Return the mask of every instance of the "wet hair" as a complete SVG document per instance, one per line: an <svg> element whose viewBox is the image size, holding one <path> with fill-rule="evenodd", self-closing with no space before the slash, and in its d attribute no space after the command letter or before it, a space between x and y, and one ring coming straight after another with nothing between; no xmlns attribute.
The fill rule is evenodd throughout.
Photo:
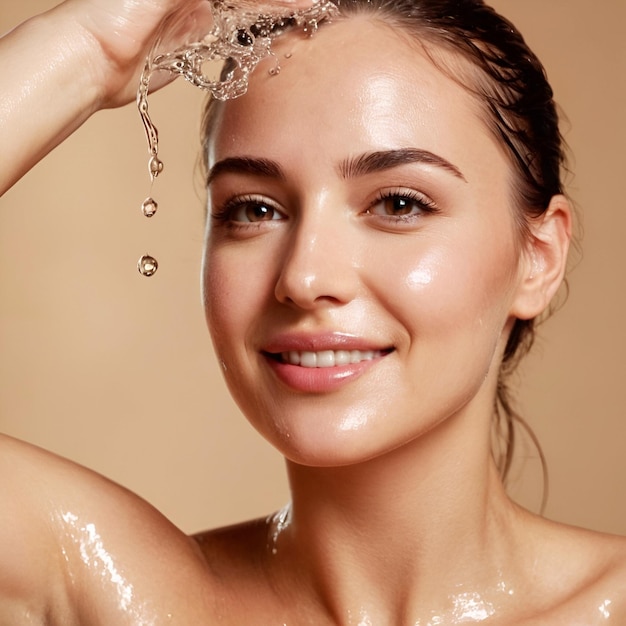
<svg viewBox="0 0 626 626"><path fill-rule="evenodd" d="M340 19L356 15L371 16L398 32L403 33L420 46L436 66L473 96L478 104L484 122L509 159L511 167L511 198L521 243L529 234L529 223L545 213L553 196L563 192L561 177L565 161L564 144L560 133L558 116L552 90L541 62L529 48L521 34L510 22L481 0L333 0L339 8ZM497 395L494 408L494 432L503 445L495 445L494 454L501 476L505 481L512 462L517 424L521 424L537 444L532 432L514 409L507 381L520 360L533 344L536 320L516 319L505 348L498 379ZM210 104L205 117L205 144L209 134L213 112Z"/></svg>

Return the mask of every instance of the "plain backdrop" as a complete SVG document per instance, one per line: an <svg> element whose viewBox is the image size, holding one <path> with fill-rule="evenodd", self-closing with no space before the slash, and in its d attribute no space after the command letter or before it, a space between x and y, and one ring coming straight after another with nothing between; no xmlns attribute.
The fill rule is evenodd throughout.
<svg viewBox="0 0 626 626"><path fill-rule="evenodd" d="M161 135L161 155L167 167L152 190L161 207L156 217L146 221L138 208L150 190L144 134L135 106L99 113L0 199L0 430L43 446L101 472L147 498L187 532L269 513L289 499L281 458L252 431L226 394L205 327L199 293L199 269L203 232L203 190L197 171L199 118L205 95L181 80L151 98L151 110ZM626 49L623 38L626 10L625 0L498 0L492 4L517 24L544 62L567 119L562 127L573 154L568 188L581 213L584 233L582 260L569 276L571 291L567 305L542 327L539 341L516 381L520 407L541 441L551 470L548 517L601 530L626 534L625 373L626 336L623 323L626 301L624 288L626 217L624 202L626 127ZM512 495L536 511L541 499L541 480L536 452L525 442L513 475ZM1 1L0 32L55 4L53 0ZM134 265L145 251L157 257L161 268L152 279L141 278ZM0 163L12 157L0 148Z"/></svg>

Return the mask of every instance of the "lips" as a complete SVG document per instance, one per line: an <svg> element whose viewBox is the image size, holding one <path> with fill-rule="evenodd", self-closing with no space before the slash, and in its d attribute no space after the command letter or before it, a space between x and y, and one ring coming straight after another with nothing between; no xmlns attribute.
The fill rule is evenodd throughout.
<svg viewBox="0 0 626 626"><path fill-rule="evenodd" d="M292 335L278 337L261 352L270 368L281 382L293 390L307 393L323 393L333 391L360 377L395 349L393 347L383 348L374 345L371 341L349 335L335 334L322 335Z"/></svg>

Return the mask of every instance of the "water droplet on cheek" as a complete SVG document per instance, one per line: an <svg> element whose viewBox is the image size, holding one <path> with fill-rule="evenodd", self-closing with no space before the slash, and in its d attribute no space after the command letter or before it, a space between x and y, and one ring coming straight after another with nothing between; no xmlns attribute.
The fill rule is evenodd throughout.
<svg viewBox="0 0 626 626"><path fill-rule="evenodd" d="M144 276L149 277L155 274L158 268L158 263L156 259L149 255L143 255L139 260L137 265L139 273Z"/></svg>

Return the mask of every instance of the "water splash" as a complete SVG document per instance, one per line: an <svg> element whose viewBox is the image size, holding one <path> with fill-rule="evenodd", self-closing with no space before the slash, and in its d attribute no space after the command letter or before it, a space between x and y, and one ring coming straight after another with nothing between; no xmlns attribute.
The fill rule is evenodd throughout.
<svg viewBox="0 0 626 626"><path fill-rule="evenodd" d="M150 174L153 180L162 171L163 165L158 158L158 132L150 118L147 100L151 76L158 71L165 71L182 77L197 87L208 91L219 100L233 99L246 93L250 74L262 59L273 54L271 48L272 42L277 36L289 29L300 28L306 33L313 34L321 22L327 21L337 13L337 7L329 0L321 0L307 9L277 11L277 7L242 3L235 7L222 0L211 0L210 4L214 24L212 30L199 41L190 43L171 52L156 54L161 44L161 38L157 39L146 61L137 93L137 104L146 134L150 156ZM214 69L214 62L223 62L223 69L219 77L212 77L209 72L210 67ZM281 72L278 62L273 69L273 75Z"/></svg>
<svg viewBox="0 0 626 626"><path fill-rule="evenodd" d="M147 138L149 157L148 167L151 183L163 172L164 165L158 156L159 144L158 131L149 114L148 97L151 76L158 71L165 71L181 77L197 87L210 92L214 98L221 100L233 99L242 95L247 91L249 76L261 60L273 54L271 48L272 40L288 29L300 28L306 33L313 34L322 21L327 21L337 13L337 7L329 0L320 0L307 9L295 10L284 9L277 13L278 7L250 2L240 2L236 7L224 0L207 0L210 5L214 26L201 40L189 43L171 52L157 53L162 44L162 33L155 42L146 60L137 91L137 105ZM138 269L143 276L152 276L159 265L153 257L145 255L139 260ZM156 213L157 203L150 198L151 205L142 204L142 212L147 217L151 217ZM215 62L222 62L223 68L219 76L213 78L208 70L215 70ZM269 71L270 75L278 75L281 69L277 58L276 63Z"/></svg>

